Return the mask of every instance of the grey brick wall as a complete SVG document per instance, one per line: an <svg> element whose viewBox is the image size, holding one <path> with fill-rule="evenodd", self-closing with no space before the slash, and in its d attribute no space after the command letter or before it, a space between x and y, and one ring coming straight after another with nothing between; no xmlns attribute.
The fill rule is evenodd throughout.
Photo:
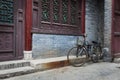
<svg viewBox="0 0 120 80"><path fill-rule="evenodd" d="M97 14L98 20L98 25L97 29L98 35L98 39L102 45L103 48L104 42L104 0L98 0L97 4L98 10L97 8L98 12L98 16Z"/></svg>
<svg viewBox="0 0 120 80"><path fill-rule="evenodd" d="M111 26L112 20L112 0L105 0L105 8L104 15L105 13L104 22L104 47L110 48L109 49L110 51L111 47L111 32L112 24Z"/></svg>
<svg viewBox="0 0 120 80"><path fill-rule="evenodd" d="M111 61L112 60L111 53L111 37L112 23L112 0L105 0L104 6L105 4L104 9L105 7L104 14L104 50L106 53L106 55L104 61Z"/></svg>
<svg viewBox="0 0 120 80"><path fill-rule="evenodd" d="M97 41L103 44L103 39L104 39L103 35L104 21L104 0L86 0L86 24L85 22L86 26L86 34L88 34L87 40L91 42L92 41Z"/></svg>
<svg viewBox="0 0 120 80"><path fill-rule="evenodd" d="M97 39L97 34L96 36L97 30L97 20L98 22L97 13L97 6L96 8L97 4L97 1L95 0L86 0L86 19L85 17L86 21L86 24L85 22L86 27L85 31L86 29L87 39L89 42L90 42L94 40L95 42Z"/></svg>
<svg viewBox="0 0 120 80"><path fill-rule="evenodd" d="M107 52L107 54L108 54L106 58L110 57L111 55L110 56L111 52L110 54L111 50L111 31L112 27L111 22L112 24L112 18L111 20L112 16L112 0L86 0L86 32L88 35L88 39L89 41L93 40L100 41L102 44L103 48L105 48Z"/></svg>

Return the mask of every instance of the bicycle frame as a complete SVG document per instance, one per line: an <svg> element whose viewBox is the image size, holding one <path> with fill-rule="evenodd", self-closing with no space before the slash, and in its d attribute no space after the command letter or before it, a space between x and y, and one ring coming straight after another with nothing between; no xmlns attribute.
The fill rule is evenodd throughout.
<svg viewBox="0 0 120 80"><path fill-rule="evenodd" d="M82 35L84 39L83 42L83 44L77 44L77 46L70 49L67 55L67 58L70 64L76 67L81 66L89 59L90 59L94 62L96 62L100 59L99 56L99 52L98 54L99 50L100 48L101 50L100 43L99 45L96 41L95 45L93 42L93 44L89 44L89 42L87 45L86 36L84 35ZM76 39L79 40L79 38ZM96 51L97 49L97 53Z"/></svg>
<svg viewBox="0 0 120 80"><path fill-rule="evenodd" d="M80 51L84 51L83 50L87 52L85 53L89 56L87 57L92 57L94 53L94 48L100 46L100 43L98 43L94 41L92 41L92 44L90 44L86 41L86 37L88 36L82 35L83 39L83 45L77 45L77 54L76 52L77 58L79 56L81 52L79 52L81 48L82 50ZM87 45L87 43L88 43L88 44Z"/></svg>

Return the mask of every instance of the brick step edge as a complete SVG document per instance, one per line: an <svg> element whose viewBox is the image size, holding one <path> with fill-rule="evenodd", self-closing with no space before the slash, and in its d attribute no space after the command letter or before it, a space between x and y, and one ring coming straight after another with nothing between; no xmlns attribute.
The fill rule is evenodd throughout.
<svg viewBox="0 0 120 80"><path fill-rule="evenodd" d="M9 62L0 62L0 70L4 70L8 69L17 68L21 67L30 66L30 62L26 61L13 61Z"/></svg>
<svg viewBox="0 0 120 80"><path fill-rule="evenodd" d="M8 71L8 73L5 73L5 74L3 73L3 74L0 74L0 79L5 79L5 78L15 77L15 76L25 75L25 74L30 74L31 73L37 72L41 70L35 69L31 67L22 67L23 69L22 70L18 70L18 69L21 69L21 68L14 68L15 69L1 70L1 73L2 71ZM11 70L15 70L16 69L16 71L15 72L10 72ZM18 70L18 71L17 71Z"/></svg>

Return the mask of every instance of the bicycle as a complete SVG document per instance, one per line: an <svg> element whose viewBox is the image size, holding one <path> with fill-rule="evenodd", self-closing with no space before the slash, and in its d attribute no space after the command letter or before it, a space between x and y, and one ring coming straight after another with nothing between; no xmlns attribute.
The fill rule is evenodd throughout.
<svg viewBox="0 0 120 80"><path fill-rule="evenodd" d="M87 40L86 42L86 37L88 36L85 35L80 35L83 36L83 40L84 38L83 43L84 44L79 45L78 43L77 46L70 49L67 55L67 59L70 64L76 67L79 67L83 65L83 63L84 65L86 61L90 59L95 63L96 61L97 63L99 59L100 60L102 56L102 49L100 45L100 43L93 41L92 40L92 44L88 44Z"/></svg>

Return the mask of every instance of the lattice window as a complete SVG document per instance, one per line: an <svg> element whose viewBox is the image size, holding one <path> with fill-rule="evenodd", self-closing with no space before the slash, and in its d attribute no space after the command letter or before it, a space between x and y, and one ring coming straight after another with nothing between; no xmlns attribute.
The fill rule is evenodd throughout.
<svg viewBox="0 0 120 80"><path fill-rule="evenodd" d="M53 20L54 22L59 23L60 17L59 12L60 14L60 0L53 0Z"/></svg>
<svg viewBox="0 0 120 80"><path fill-rule="evenodd" d="M12 0L0 0L0 23L13 23L13 14L14 8L13 10L14 1Z"/></svg>
<svg viewBox="0 0 120 80"><path fill-rule="evenodd" d="M76 25L77 20L76 16L77 18L77 6L78 8L77 1L75 0L60 0L62 1L58 0L52 0L52 2L49 0L41 0L41 3L42 7L41 5L42 9L42 21L46 21L51 22L51 19L49 19L53 17L53 20L52 21L56 23L68 24L75 25Z"/></svg>
<svg viewBox="0 0 120 80"><path fill-rule="evenodd" d="M68 22L68 0L62 0L62 23L67 24Z"/></svg>
<svg viewBox="0 0 120 80"><path fill-rule="evenodd" d="M71 10L70 9L71 13L70 11L71 15L70 22L72 25L75 25L77 21L76 22L76 18L77 6L76 7L77 4L75 0L71 0L71 8L70 6Z"/></svg>
<svg viewBox="0 0 120 80"><path fill-rule="evenodd" d="M41 0L42 2L41 1L42 7L42 20L45 21L50 21L50 0Z"/></svg>
<svg viewBox="0 0 120 80"><path fill-rule="evenodd" d="M83 0L33 0L33 28L32 32L38 33L57 34L62 34L79 35L81 32L81 22L82 18L81 20L82 1L85 1Z"/></svg>

